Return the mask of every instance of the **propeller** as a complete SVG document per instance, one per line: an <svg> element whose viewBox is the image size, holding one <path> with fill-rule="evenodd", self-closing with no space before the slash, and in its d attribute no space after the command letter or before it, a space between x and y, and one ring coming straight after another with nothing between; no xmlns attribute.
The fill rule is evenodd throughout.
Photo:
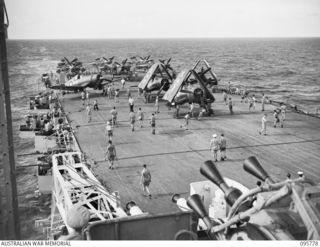
<svg viewBox="0 0 320 247"><path fill-rule="evenodd" d="M204 70L199 72L199 75L203 75L207 73L207 72L211 70L210 66L209 68L208 68Z"/></svg>
<svg viewBox="0 0 320 247"><path fill-rule="evenodd" d="M171 65L168 65L167 68L168 69L172 71L173 71L173 67L172 69Z"/></svg>
<svg viewBox="0 0 320 247"><path fill-rule="evenodd" d="M64 56L64 60L71 66L71 64L69 60L65 57Z"/></svg>
<svg viewBox="0 0 320 247"><path fill-rule="evenodd" d="M167 60L163 59L159 59L159 60L163 65L165 68L170 70L173 71L173 69L170 64L170 62L172 58L170 58Z"/></svg>

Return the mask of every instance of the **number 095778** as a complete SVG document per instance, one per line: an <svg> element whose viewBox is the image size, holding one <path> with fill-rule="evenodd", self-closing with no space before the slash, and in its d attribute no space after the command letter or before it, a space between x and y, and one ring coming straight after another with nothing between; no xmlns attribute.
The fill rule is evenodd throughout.
<svg viewBox="0 0 320 247"><path fill-rule="evenodd" d="M316 240L308 240L304 241L300 241L300 246L318 246L318 241Z"/></svg>

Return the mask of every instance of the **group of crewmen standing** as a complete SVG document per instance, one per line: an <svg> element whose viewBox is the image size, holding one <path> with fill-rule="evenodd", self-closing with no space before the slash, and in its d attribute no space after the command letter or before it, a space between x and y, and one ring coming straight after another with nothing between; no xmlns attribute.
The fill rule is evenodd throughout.
<svg viewBox="0 0 320 247"><path fill-rule="evenodd" d="M218 153L220 157L220 161L224 161L227 157L226 158L226 153L227 143L223 133L222 132L219 139L217 138L217 134L213 134L210 143L210 149L213 155L213 159L216 163L218 160Z"/></svg>

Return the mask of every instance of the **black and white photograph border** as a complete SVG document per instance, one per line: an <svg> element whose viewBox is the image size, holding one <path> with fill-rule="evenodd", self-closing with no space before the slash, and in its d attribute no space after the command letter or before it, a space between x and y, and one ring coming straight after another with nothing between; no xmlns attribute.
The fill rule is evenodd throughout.
<svg viewBox="0 0 320 247"><path fill-rule="evenodd" d="M259 245L272 245L271 240L280 240L282 245L317 246L320 235L320 168L320 2L316 0L124 0L120 1L104 0L0 0L0 102L0 246L60 246L85 245L85 241L100 240L96 245L113 244L162 244L161 240L187 245L196 240L202 244L229 245L249 244L249 240L259 241Z"/></svg>

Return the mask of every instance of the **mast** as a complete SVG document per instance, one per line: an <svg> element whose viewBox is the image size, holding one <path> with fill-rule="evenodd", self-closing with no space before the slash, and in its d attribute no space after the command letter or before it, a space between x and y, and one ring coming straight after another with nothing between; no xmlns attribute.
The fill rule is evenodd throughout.
<svg viewBox="0 0 320 247"><path fill-rule="evenodd" d="M8 26L8 18L5 24L5 17L7 17L4 0L0 0L0 133L1 137L0 148L0 239L14 239L12 240L20 239L20 228L18 208L18 203L16 183L15 168L14 150L12 130L12 125L9 82L7 61L6 40L6 30Z"/></svg>

